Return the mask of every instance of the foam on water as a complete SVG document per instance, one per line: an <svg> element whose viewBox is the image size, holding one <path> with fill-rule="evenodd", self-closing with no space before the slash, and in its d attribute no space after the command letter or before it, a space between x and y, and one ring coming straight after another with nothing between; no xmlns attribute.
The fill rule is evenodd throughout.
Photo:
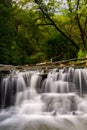
<svg viewBox="0 0 87 130"><path fill-rule="evenodd" d="M0 122L0 129L3 130L9 130L7 129L12 130L86 130L87 128L87 115L78 116L74 116L70 115L69 116L65 115L66 116L62 115L64 116L55 116L57 117L53 116L45 115L46 116L42 115L33 115L22 114L18 115L12 116L5 117L6 119Z"/></svg>

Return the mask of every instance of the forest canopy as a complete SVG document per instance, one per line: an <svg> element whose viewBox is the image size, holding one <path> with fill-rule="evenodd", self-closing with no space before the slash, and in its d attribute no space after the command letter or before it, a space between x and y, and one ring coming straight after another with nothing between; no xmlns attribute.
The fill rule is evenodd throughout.
<svg viewBox="0 0 87 130"><path fill-rule="evenodd" d="M49 61L52 57L57 57L57 60L62 60L72 58L85 57L87 54L87 0L35 0L0 0L0 64L11 64L15 65L30 64L35 64L39 62Z"/></svg>

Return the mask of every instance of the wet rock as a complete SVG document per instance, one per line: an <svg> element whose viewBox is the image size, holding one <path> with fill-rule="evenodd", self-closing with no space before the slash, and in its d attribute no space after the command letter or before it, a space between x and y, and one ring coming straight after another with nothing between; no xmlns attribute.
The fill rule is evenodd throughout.
<svg viewBox="0 0 87 130"><path fill-rule="evenodd" d="M1 72L0 70L0 74L10 74L11 71L9 70L2 70Z"/></svg>
<svg viewBox="0 0 87 130"><path fill-rule="evenodd" d="M47 77L47 73L41 73L38 75L42 77L42 79L48 78Z"/></svg>

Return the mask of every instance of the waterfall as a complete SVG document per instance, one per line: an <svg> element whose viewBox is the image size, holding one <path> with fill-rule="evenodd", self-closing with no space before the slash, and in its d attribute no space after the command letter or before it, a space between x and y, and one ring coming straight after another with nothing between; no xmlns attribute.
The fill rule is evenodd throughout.
<svg viewBox="0 0 87 130"><path fill-rule="evenodd" d="M31 71L12 73L13 74L7 76L0 79L0 130L86 130L87 128L87 70L86 68L80 69L70 67L70 68L57 69L50 70L49 74L43 73L38 72L40 71Z"/></svg>

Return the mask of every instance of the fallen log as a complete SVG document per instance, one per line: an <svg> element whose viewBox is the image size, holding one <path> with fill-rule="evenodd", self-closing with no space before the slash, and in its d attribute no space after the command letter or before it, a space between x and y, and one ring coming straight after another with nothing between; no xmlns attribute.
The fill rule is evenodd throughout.
<svg viewBox="0 0 87 130"><path fill-rule="evenodd" d="M50 62L53 64L63 64L73 61L78 61L87 60L87 58L75 58L71 59L65 60L54 62Z"/></svg>
<svg viewBox="0 0 87 130"><path fill-rule="evenodd" d="M74 58L66 60L64 60L53 62L52 57L50 62L45 62L36 64L37 66L41 66L54 65L63 65L70 62L75 61L83 61L87 60L87 56L86 58ZM79 64L81 63L76 63ZM53 57L53 59L54 59L54 58Z"/></svg>

